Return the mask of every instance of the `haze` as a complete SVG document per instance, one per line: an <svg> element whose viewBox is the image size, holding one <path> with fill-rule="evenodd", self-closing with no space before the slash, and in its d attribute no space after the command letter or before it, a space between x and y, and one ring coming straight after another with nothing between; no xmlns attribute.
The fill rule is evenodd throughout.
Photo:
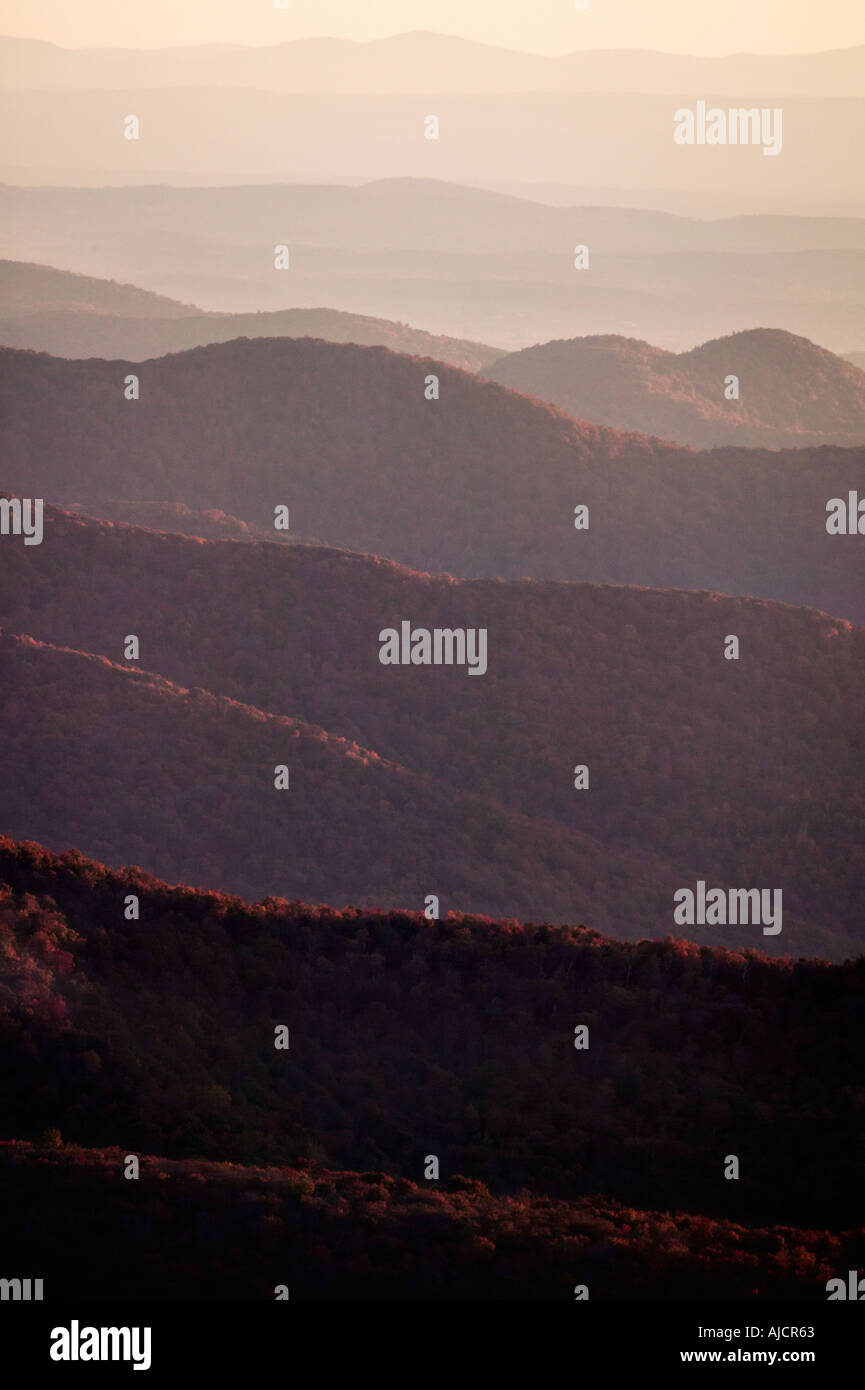
<svg viewBox="0 0 865 1390"><path fill-rule="evenodd" d="M734 52L789 53L826 50L865 42L865 9L849 0L827 0L816 6L809 0L728 0L723 6L691 0L667 0L663 7L640 0L589 0L589 10L576 11L571 0L536 0L531 6L487 0L440 0L433 6L425 0L377 0L373 6L353 0L287 0L286 10L275 10L273 0L256 0L240 6L233 0L150 0L146 6L118 6L115 0L88 0L71 6L61 0L1 0L0 33L40 39L67 46L115 45L142 48L194 43L270 44L295 38L328 36L363 41L415 29L429 30L537 53L558 54L585 47L646 48L676 53L723 54Z"/></svg>

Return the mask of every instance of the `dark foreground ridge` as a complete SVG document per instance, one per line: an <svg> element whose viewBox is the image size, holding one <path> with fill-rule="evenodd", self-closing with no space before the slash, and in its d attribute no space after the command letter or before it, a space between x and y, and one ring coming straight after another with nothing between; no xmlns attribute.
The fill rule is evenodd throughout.
<svg viewBox="0 0 865 1390"><path fill-rule="evenodd" d="M95 1150L0 1141L0 1191L14 1185L16 1199L4 1226L4 1254L22 1267L44 1269L44 1298L107 1299L378 1299L543 1300L606 1299L826 1299L826 1282L862 1262L863 1233L802 1230L778 1226L755 1227L680 1213L638 1210L606 1198L556 1201L526 1193L495 1197L482 1183L457 1174L443 1183L416 1183L378 1171L341 1172L307 1160L285 1167L262 1167L142 1156L138 1181L123 1181L124 1149ZM86 1229L90 1260L81 1267L80 1230Z"/></svg>
<svg viewBox="0 0 865 1390"><path fill-rule="evenodd" d="M722 1220L843 1229L857 1207L862 1162L860 1062L865 1032L865 957L842 966L706 948L675 940L620 943L578 926L555 927L459 916L431 923L421 913L341 911L272 899L258 903L166 885L135 869L116 874L74 852L60 856L0 839L0 1052L5 1103L0 1137L33 1141L50 1129L82 1147L125 1146L128 1153L277 1165L303 1160L356 1171L374 1169L439 1192L456 1173L484 1183L502 1197L522 1192L573 1202L600 1195L640 1207L675 1207ZM730 1154L741 1163L738 1182L723 1177ZM439 1181L425 1180L431 1155L439 1161ZM289 1047L274 1045L282 1027ZM136 897L138 920L126 915Z"/></svg>

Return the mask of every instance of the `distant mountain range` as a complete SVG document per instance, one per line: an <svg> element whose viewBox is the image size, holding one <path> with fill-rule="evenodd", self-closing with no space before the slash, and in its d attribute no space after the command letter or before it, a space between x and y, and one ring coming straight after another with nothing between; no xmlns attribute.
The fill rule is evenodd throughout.
<svg viewBox="0 0 865 1390"><path fill-rule="evenodd" d="M865 375L856 366L802 338L777 330L744 331L677 355L628 338L592 337L543 344L498 359L483 371L486 378L562 407L577 418L658 436L700 448L731 444L777 448L822 444L865 445ZM727 399L728 392L735 390L739 399ZM737 382L725 385L733 374Z"/></svg>
<svg viewBox="0 0 865 1390"><path fill-rule="evenodd" d="M299 93L438 94L611 92L684 93L698 89L736 97L807 96L832 97L861 96L865 50L862 46L809 54L769 55L738 53L721 57L705 57L640 50L583 50L555 58L521 52L443 34L417 31L362 43L325 37L254 47L220 44L141 50L108 47L67 49L44 41L12 37L0 40L0 86L8 89L99 88L115 90L154 87L247 87Z"/></svg>
<svg viewBox="0 0 865 1390"><path fill-rule="evenodd" d="M357 187L281 185L215 188L142 187L83 189L0 187L0 249L7 258L125 282L222 314L331 306L348 313L420 325L430 332L513 350L552 339L610 333L643 339L668 349L689 349L707 338L770 325L841 351L865 337L865 219L851 218L740 217L705 221L625 208L559 208L429 179L397 179ZM273 267L278 244L289 248L288 270ZM589 269L574 268L577 246L588 247Z"/></svg>
<svg viewBox="0 0 865 1390"><path fill-rule="evenodd" d="M68 361L26 351L0 349L0 401L5 441L4 486L16 494L69 504L179 503L196 513L217 510L270 532L276 506L289 507L291 528L301 535L387 557L412 567L470 577L534 578L704 588L810 605L852 621L865 622L865 580L856 536L826 534L827 503L854 490L865 497L865 448L815 448L774 452L733 448L697 453L668 443L580 422L553 408L433 360L411 358L379 348L289 339L259 339L213 345L146 363ZM126 400L127 375L139 376L140 399ZM435 377L440 398L427 398Z"/></svg>
<svg viewBox="0 0 865 1390"><path fill-rule="evenodd" d="M805 609L709 594L592 585L435 579L371 557L319 547L195 540L49 511L41 547L0 547L6 633L2 641L2 718L17 733L6 759L5 831L224 890L379 906L424 905L427 893L440 894L443 908L585 923L625 937L681 935L706 943L838 958L861 951L863 902L858 848L865 832L859 770L865 750L859 700L865 669L865 631ZM758 924L676 926L673 893L701 880L712 886L783 890L783 932L767 935ZM487 631L487 671L474 679L464 666L383 666L380 632L406 621L421 627ZM734 632L742 643L739 661L724 660L725 638ZM140 664L123 659L127 635L140 638ZM274 768L289 767L290 789L275 789ZM589 790L574 788L576 765L589 768Z"/></svg>
<svg viewBox="0 0 865 1390"><path fill-rule="evenodd" d="M269 90L251 85L159 87L150 82L94 88L0 88L0 168L20 167L46 181L47 171L89 171L88 183L101 170L126 170L133 180L154 169L181 183L187 170L217 183L244 170L247 183L304 182L427 176L463 183L557 182L578 172L582 185L600 187L614 179L618 187L632 189L637 206L641 189L686 189L713 197L722 186L731 202L751 201L762 192L770 208L778 200L811 213L827 201L863 206L848 174L865 156L865 99L861 94L861 59L857 94L818 96L786 95L760 85L724 95L693 77L665 95L635 91L610 93L590 87L577 92L437 92L428 82L409 84L403 72L401 93ZM761 144L682 145L674 140L675 112L701 101L727 109L782 110L780 157L767 157ZM427 115L439 120L439 139L427 139ZM138 139L125 138L129 114L138 118Z"/></svg>
<svg viewBox="0 0 865 1390"><path fill-rule="evenodd" d="M196 346L243 337L309 337L333 341L385 346L410 355L431 356L473 372L502 356L500 349L417 330L403 324L325 309L289 309L272 313L217 315L126 285L35 265L0 261L0 345L46 351L62 357L124 358L137 361Z"/></svg>
<svg viewBox="0 0 865 1390"><path fill-rule="evenodd" d="M433 357L561 407L577 418L652 435L701 448L730 444L777 448L824 444L865 445L865 378L855 363L781 330L748 330L677 355L627 337L601 336L543 343L510 355L487 345L427 333L402 324L320 309L220 316L126 285L31 264L0 261L0 344L72 358L119 358L140 361L193 347L240 338L303 337L389 348L407 355ZM739 378L739 400L725 399L725 382L732 372Z"/></svg>

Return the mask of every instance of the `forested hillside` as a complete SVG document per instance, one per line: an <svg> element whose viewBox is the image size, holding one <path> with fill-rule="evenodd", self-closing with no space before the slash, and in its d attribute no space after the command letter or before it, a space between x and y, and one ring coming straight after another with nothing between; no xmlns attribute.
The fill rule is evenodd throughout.
<svg viewBox="0 0 865 1390"><path fill-rule="evenodd" d="M699 448L734 445L782 449L825 444L861 446L865 441L865 377L853 364L796 335L778 330L756 329L726 336L681 354L666 352L647 343L621 337L589 337L543 344L503 357L484 370L484 375L522 393L556 404L578 418L626 430L635 430Z"/></svg>
<svg viewBox="0 0 865 1390"><path fill-rule="evenodd" d="M76 805L53 792L57 777L100 779L104 792L86 797L91 853L242 892L346 893L393 903L429 871L468 897L451 905L510 915L588 916L592 925L614 933L664 935L673 929L673 893L704 879L712 886L782 890L783 932L769 937L756 925L693 927L697 940L840 958L862 950L865 731L861 720L865 631L805 609L703 593L533 582L457 581L418 574L376 558L320 547L204 541L49 511L42 546L5 545L0 553L7 630L153 673L200 696L150 691L147 718L138 715L143 682L68 655L9 647L6 721L18 730L17 834L80 847ZM282 740L254 729L267 714L316 725L443 789L444 801L419 796L384 793L408 849L374 880L365 823L371 805L328 775L314 796L302 776L284 798L327 832L328 818L352 839L297 884L297 864L272 853L272 769ZM406 621L421 627L487 630L487 670L472 677L465 666L382 666L380 631ZM235 717L237 762L220 766L216 848L197 871L175 857L210 812L198 793L227 754L214 727L224 716L209 697L243 702L255 712ZM268 865L267 882L209 878L219 862L238 864L232 803L241 832L248 814L256 819L242 863ZM472 817L456 798L475 798L478 838L465 834ZM138 781L171 771L142 801ZM130 633L141 642L138 664L123 657ZM740 659L725 660L725 638L739 636ZM125 767L127 744L139 750L140 770ZM575 788L576 767L588 768L589 789ZM90 719L96 679L103 719ZM112 809L120 802L136 809L134 823ZM604 847L593 858L585 841Z"/></svg>
<svg viewBox="0 0 865 1390"><path fill-rule="evenodd" d="M300 1157L361 1172L373 1168L423 1185L426 1155L438 1156L442 1184L460 1173L502 1194L523 1189L572 1201L597 1194L642 1206L675 1207L735 1221L841 1228L855 1210L864 1152L856 1117L862 1108L863 963L773 962L758 952L725 952L674 941L619 944L584 928L533 926L460 916L430 924L421 913L363 913L270 901L258 904L167 886L135 870L115 874L75 853L60 857L6 840L0 842L2 973L0 1000L4 1102L2 1135L34 1140L52 1127L73 1144L124 1144L129 1151L257 1163L289 1163ZM723 1181L725 1156L740 1158L740 1181ZM125 918L129 894L138 898L139 920ZM275 1028L288 1027L288 1048L275 1047Z"/></svg>
<svg viewBox="0 0 865 1390"><path fill-rule="evenodd" d="M855 490L865 499L865 449L824 448L780 452L728 449L702 453L572 420L562 412L435 361L411 358L380 348L287 339L260 339L206 347L144 364L62 360L34 353L0 350L0 408L6 443L4 488L61 503L130 501L179 502L196 511L218 510L271 529L276 505L289 507L293 529L329 543L375 553L418 568L469 577L535 578L702 588L811 605L843 618L865 623L865 576L859 536L826 534L827 502ZM128 375L139 377L140 399L125 399ZM430 376L438 380L439 399L427 398Z"/></svg>
<svg viewBox="0 0 865 1390"><path fill-rule="evenodd" d="M864 1263L862 1232L794 1229L788 1225L751 1227L689 1213L639 1210L604 1196L567 1202L525 1192L516 1197L491 1194L483 1183L457 1174L443 1183L419 1184L378 1171L336 1171L309 1160L267 1167L143 1156L138 1183L117 1181L127 1161L127 1151L0 1142L0 1187L16 1190L4 1228L4 1248L13 1268L39 1264L48 1297L153 1299L274 1299L277 1290L292 1300L574 1300L577 1287L593 1299L825 1299L827 1280ZM77 1241L85 1222L91 1259L82 1271Z"/></svg>

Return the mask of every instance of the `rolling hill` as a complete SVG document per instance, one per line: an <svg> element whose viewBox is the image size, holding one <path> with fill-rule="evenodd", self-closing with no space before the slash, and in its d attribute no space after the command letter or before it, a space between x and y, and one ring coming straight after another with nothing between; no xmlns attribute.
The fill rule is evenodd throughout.
<svg viewBox="0 0 865 1390"><path fill-rule="evenodd" d="M15 835L37 838L57 848L75 847L114 864L138 862L160 875L256 897L279 894L293 898L393 907L414 902L421 908L429 891L468 910L529 915L535 903L559 919L583 918L590 911L589 881L600 886L602 845L589 835L505 811L488 798L476 797L301 721L268 714L197 688L193 692L94 656L0 635L0 696L5 719L26 708L27 717L5 764L10 781L4 799L3 826ZM608 919L625 934L631 928L627 895L614 887L644 875L658 884L666 876L647 856L610 852ZM289 785L284 794L275 788L275 769L287 766ZM46 778L53 784L48 796L37 793Z"/></svg>
<svg viewBox="0 0 865 1390"><path fill-rule="evenodd" d="M612 337L585 338L542 344L501 358L483 371L486 377L525 394L556 404L579 419L666 438L698 448L737 444L754 447L785 448L825 444L858 445L865 443L865 376L849 362L806 340L778 330L760 329L736 334L677 355L635 340ZM731 372L739 378L740 399L725 400L725 382Z"/></svg>
<svg viewBox="0 0 865 1390"><path fill-rule="evenodd" d="M170 502L200 513L214 509L271 530L276 505L289 506L292 529L326 543L378 554L415 568L471 577L533 578L703 588L811 605L852 621L865 622L865 587L859 537L826 534L827 502L855 490L865 497L865 449L821 448L776 452L730 448L702 453L576 421L557 410L445 365L370 348L301 339L261 339L210 346L145 364L66 360L10 349L0 350L0 409L6 447L2 484L9 491L62 503ZM140 400L126 400L124 382L133 368L140 379ZM440 399L426 399L429 375L439 378ZM589 529L574 529L580 506L588 507Z"/></svg>
<svg viewBox="0 0 865 1390"><path fill-rule="evenodd" d="M427 331L514 350L552 339L611 333L641 338L677 352L712 337L770 324L840 351L865 338L865 220L858 218L767 216L702 219L617 207L553 207L433 178L389 178L356 187L288 182L283 168L263 186L211 187L0 188L0 253L16 261L36 261L93 276L112 277L223 314L332 306L354 315L421 324ZM575 245L588 246L591 265L579 273L573 265ZM274 270L274 246L290 247L289 269ZM289 125L306 118L288 114Z"/></svg>
<svg viewBox="0 0 865 1390"><path fill-rule="evenodd" d="M468 370L478 370L502 355L500 349L412 329L408 325L325 309L288 309L270 313L218 315L134 287L32 264L0 261L0 345L44 351L67 358L121 357L136 361L197 346L244 337L314 337L324 340L386 346L409 355L431 356Z"/></svg>
<svg viewBox="0 0 865 1390"><path fill-rule="evenodd" d="M674 893L697 883L783 891L783 930L767 936L758 924L692 926L697 941L837 959L862 950L863 893L859 865L865 810L859 771L865 751L860 713L865 631L805 609L710 594L575 584L435 579L371 557L319 547L197 540L50 511L41 547L0 547L7 633L29 634L50 649L7 637L4 720L18 731L8 797L16 835L236 891L393 905L441 891L443 907L575 921L629 937L683 932L673 919ZM486 629L488 669L477 679L455 666L382 666L379 633L406 620L426 628ZM289 737L301 767L283 801L273 788L273 770ZM141 675L121 669L129 633L139 636ZM740 660L724 660L725 635L740 638ZM575 766L589 768L590 789L575 790ZM368 751L353 758L340 739Z"/></svg>

